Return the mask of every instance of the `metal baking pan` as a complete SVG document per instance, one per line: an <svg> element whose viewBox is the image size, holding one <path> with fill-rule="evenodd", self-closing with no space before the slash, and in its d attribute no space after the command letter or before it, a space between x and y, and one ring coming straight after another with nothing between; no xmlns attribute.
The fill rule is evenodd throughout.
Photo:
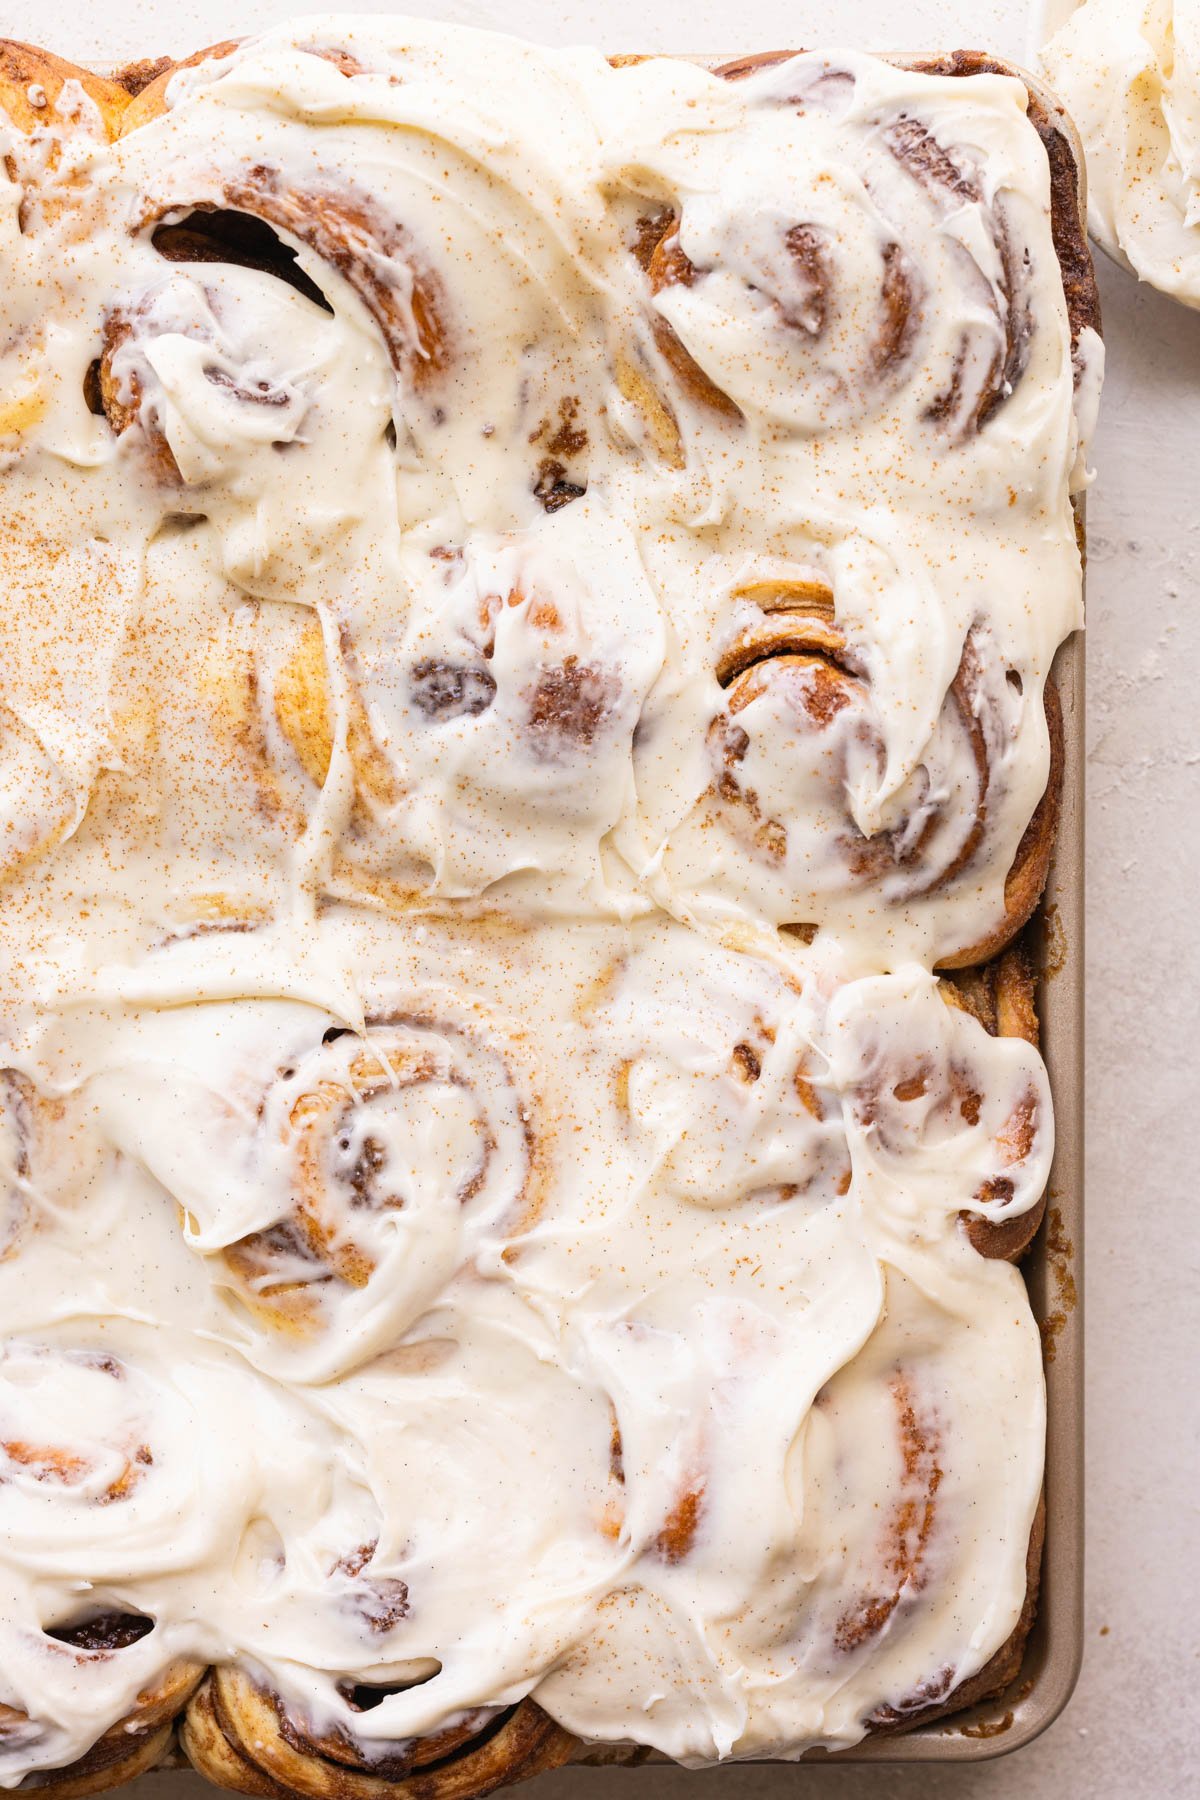
<svg viewBox="0 0 1200 1800"><path fill-rule="evenodd" d="M1073 1693L1082 1660L1084 1539L1082 1250L1083 1244L1084 918L1084 788L1085 658L1081 633L1061 645L1053 665L1063 710L1065 769L1059 829L1045 894L1038 914L1039 1005L1043 1050L1055 1098L1056 1140L1045 1219L1021 1267L1044 1343L1047 1400L1046 1521L1038 1607L1019 1673L1006 1691L969 1709L902 1734L869 1736L856 1746L839 1752L811 1751L802 1759L807 1766L851 1763L979 1762L1007 1754L1031 1742L1058 1717ZM1079 215L1086 221L1084 158L1075 128L1052 92L1025 69L989 53L988 63L1024 82L1070 142L1079 174ZM691 55L685 59L713 69L747 55L742 51L723 55ZM940 52L891 54L887 60L909 64L936 60ZM1083 536L1085 505L1081 496L1075 504ZM607 1774L593 1776L593 1786L604 1787Z"/></svg>

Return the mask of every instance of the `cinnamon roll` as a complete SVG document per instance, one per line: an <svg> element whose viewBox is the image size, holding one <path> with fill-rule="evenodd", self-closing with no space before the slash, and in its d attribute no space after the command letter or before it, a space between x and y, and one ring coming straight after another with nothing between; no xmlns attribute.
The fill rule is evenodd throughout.
<svg viewBox="0 0 1200 1800"><path fill-rule="evenodd" d="M647 261L647 278L656 339L681 391L703 407L736 423L751 415L804 434L821 434L900 404L931 432L955 442L979 432L1019 386L1028 358L1031 332L1025 254L1015 237L1003 195L994 191L975 151L956 141L943 142L913 104L872 114L870 136L860 135L855 71L814 60L804 67L764 57L725 67L730 80L752 78L760 105L754 131L772 145L772 189L763 192L761 147L753 139L709 167L663 215L661 233ZM958 320L943 320L929 296L963 295Z"/></svg>
<svg viewBox="0 0 1200 1800"><path fill-rule="evenodd" d="M587 490L590 455L604 412L590 368L562 338L580 333L595 309L582 247L577 195L562 189L562 234L538 234L536 205L520 166L504 170L494 152L429 127L444 101L444 87L417 47L361 52L335 28L293 48L287 79L297 81L295 106L278 112L266 136L224 45L161 74L131 103L120 150L141 193L135 231L172 259L260 263L324 305L357 337L366 323L391 365L391 458L410 478L413 522L466 501L468 514L499 526L569 505ZM413 113L404 155L379 166L371 149L381 91ZM488 158L499 200L517 215L514 233L495 233L467 196L482 154ZM337 115L342 124L323 141L330 154L317 160L306 133L313 120ZM144 125L170 148L157 167L142 154ZM472 265L489 273L486 294L474 280ZM196 131L197 115L208 116L209 130ZM508 354L493 355L502 333Z"/></svg>
<svg viewBox="0 0 1200 1800"><path fill-rule="evenodd" d="M558 1293L565 1276L579 1297L561 1318L612 1401L614 1425L601 1528L632 1561L637 1579L620 1637L625 1653L644 1622L649 1643L663 1648L663 1617L679 1626L688 1581L702 1591L722 1553L727 1523L748 1501L721 1446L761 1430L767 1371L789 1365L799 1391L840 1344L868 1329L878 1293L846 1227L851 1169L839 1095L829 1079L820 998L765 964L721 950L690 932L658 926L639 934L597 983L581 1015L591 1045L589 1064L605 1077L597 1132L606 1166L628 1170L625 1182L597 1180L585 1196L551 1196L544 1227L514 1244L508 1261L515 1280L537 1295ZM864 1280L819 1293L812 1271L828 1256L846 1257ZM809 1336L802 1348L788 1324L788 1304L804 1292ZM610 1240L624 1247L615 1264L600 1248ZM588 1736L585 1710L565 1721ZM784 1528L770 1508L761 1532ZM685 1322L703 1318L701 1345ZM758 1535L747 1562L767 1554ZM568 1682L561 1697L583 1706Z"/></svg>
<svg viewBox="0 0 1200 1800"><path fill-rule="evenodd" d="M285 1238L284 1252L319 1265L321 1281L334 1280L354 1289L365 1288L378 1268L380 1251L350 1235L350 1220L357 1212L370 1230L370 1220L417 1206L427 1185L436 1189L454 1213L488 1192L497 1183L491 1162L515 1153L517 1165L505 1205L518 1198L525 1188L527 1153L516 1104L510 1101L503 1122L489 1119L478 1086L495 1087L495 1073L424 1020L375 1021L368 1044L349 1034L332 1034L300 1067L280 1071L279 1084L286 1092L273 1094L264 1102L263 1115L269 1136L280 1136L293 1163L291 1219L276 1228ZM229 1248L225 1256L249 1289L287 1316L297 1298L294 1284L284 1279L277 1293L257 1269L262 1260L269 1266L276 1245L257 1235ZM422 1115L444 1113L444 1147L433 1154L433 1184L409 1163L417 1111L407 1097L415 1092ZM298 1309L304 1313L309 1295L302 1294Z"/></svg>
<svg viewBox="0 0 1200 1800"><path fill-rule="evenodd" d="M798 983L793 987L749 962L731 969L728 961L667 939L622 968L589 1020L617 1054L611 1094L623 1129L631 1134L657 1189L692 1207L711 1209L793 1203L816 1205L841 1198L850 1186L851 1171L840 1120L840 1100L829 1083L817 1010Z"/></svg>
<svg viewBox="0 0 1200 1800"><path fill-rule="evenodd" d="M503 540L432 562L401 645L402 689L386 714L397 751L411 772L405 835L431 872L433 890L465 897L507 878L563 870L594 879L604 837L629 802L631 745L644 699L661 664L664 630L632 541L607 511L589 500L566 509L526 538Z"/></svg>
<svg viewBox="0 0 1200 1800"><path fill-rule="evenodd" d="M1088 167L1088 228L1094 240L1140 279L1185 305L1200 309L1200 234L1197 229L1197 90L1200 85L1200 53L1194 8L1188 0L1071 0L1038 13L1040 65L1075 121L1086 151Z"/></svg>
<svg viewBox="0 0 1200 1800"><path fill-rule="evenodd" d="M946 1562L954 1560L964 1501L961 1422L971 1391L961 1383L961 1362L973 1363L969 1320L938 1318L911 1283L895 1272L888 1279L889 1320L863 1352L817 1395L811 1430L797 1456L806 1465L806 1490L821 1498L805 1532L815 1544L829 1531L838 1540L830 1564L820 1569L807 1597L805 1639L811 1658L835 1696L852 1672L889 1647L890 1691L872 1713L872 1730L899 1730L939 1716L1002 1689L1017 1670L1036 1598L1044 1516L1036 1470L1020 1434L1000 1425L1020 1470L1010 1496L1023 1524L1004 1562L975 1593L974 1601L983 1611L1002 1603L1000 1593L1020 1595L1013 1632L991 1658L948 1651L949 1623L940 1606ZM1006 1346L1017 1367L1030 1367L1029 1337L1018 1330ZM857 1496L869 1492L873 1498L863 1507Z"/></svg>
<svg viewBox="0 0 1200 1800"><path fill-rule="evenodd" d="M395 368L418 386L436 379L448 359L445 298L435 272L421 258L402 224L388 218L371 194L328 181L298 189L282 169L258 162L220 180L215 194L207 177L204 192L172 204L149 197L139 222L140 230L153 227L163 253L181 261L226 261L230 244L246 238L245 221L259 220L303 246L346 280L377 324ZM227 39L161 71L131 104L125 131L136 131L171 111L171 85L189 69L202 77L218 77L237 42ZM348 79L362 71L351 58L331 58L315 44L306 48ZM209 221L217 218L227 229L210 234Z"/></svg>
<svg viewBox="0 0 1200 1800"><path fill-rule="evenodd" d="M279 265L195 233L181 246L178 235L152 255L144 284L117 298L101 323L95 403L111 428L122 456L132 455L178 521L189 516L210 520L226 571L244 592L289 601L311 561L370 560L359 514L336 518L322 502L330 463L387 517L393 473L385 436L392 416L384 353L366 336L346 333L311 283L295 282L290 264ZM347 431L346 406L356 423Z"/></svg>
<svg viewBox="0 0 1200 1800"><path fill-rule="evenodd" d="M898 931L908 921L927 919L936 965L959 968L998 954L1030 917L1044 887L1055 833L1062 780L1062 714L1052 677L1038 690L1009 665L986 627L970 628L955 655L952 639L930 647L920 677L903 703L896 684L896 644L878 636L863 593L840 602L858 618L842 618L834 579L814 567L783 566L734 581L710 679L711 712L706 721L698 682L664 696L664 711L644 737L642 790L653 832L675 817L663 866L665 887L685 906L696 902L763 915L795 936L810 939L820 925L872 929L881 910ZM661 778L662 739L704 731L691 788L680 782L686 763ZM1048 741L1048 771L1037 788L1039 749ZM941 653L946 687L930 676ZM1007 854L1010 860L1002 883L995 865Z"/></svg>
<svg viewBox="0 0 1200 1800"><path fill-rule="evenodd" d="M751 847L786 866L789 856L789 827L763 779L766 761L812 735L812 750L800 749L800 762L811 765L824 791L797 795L798 820L819 822L824 852L840 796L853 797L881 776L886 752L881 734L871 726L869 696L842 632L802 613L789 620L772 617L763 633L731 649L717 666L726 694L725 707L710 729L710 753L719 770L716 791L737 817L744 813ZM981 702L979 656L968 640L924 764L898 823L867 835L848 818L842 833L832 832L834 854L842 856L847 884L878 884L886 900L903 901L953 879L978 848L986 815L987 760L985 732L979 714ZM967 770L966 781L955 781L956 764ZM753 755L759 741L765 754Z"/></svg>
<svg viewBox="0 0 1200 1800"><path fill-rule="evenodd" d="M435 381L448 362L446 299L435 271L421 258L403 224L389 219L371 195L330 181L299 189L284 170L259 162L221 182L218 198L205 193L170 207L161 202L148 206L140 223L164 228L169 253L183 261L196 254L206 261L213 253L204 243L207 217L232 213L237 237L237 215L259 220L311 250L317 259L342 274L379 327L395 368L418 386ZM171 83L187 69L214 75L237 43L227 40L166 69L140 93L129 112L127 131L147 124L169 112ZM361 70L349 56L332 57L316 45L306 48L350 79ZM176 214L191 215L192 231L202 242L189 247L178 234Z"/></svg>
<svg viewBox="0 0 1200 1800"><path fill-rule="evenodd" d="M664 637L659 611L629 535L591 499L560 513L529 532L461 547L441 544L412 564L411 605L402 631L341 633L310 618L297 631L272 631L245 671L242 708L263 803L303 823L343 778L350 792L336 817L342 829L331 883L337 892L367 894L391 908L482 897L502 905L517 886L538 878L573 892L599 884L607 835L630 804L630 750L644 700L661 665Z"/></svg>
<svg viewBox="0 0 1200 1800"><path fill-rule="evenodd" d="M155 1621L119 1598L136 1564L153 1564L159 1552L137 1541L140 1533L157 1533L164 1505L169 1512L183 1497L173 1485L182 1472L155 1429L153 1391L132 1367L101 1349L9 1341L0 1348L0 1510L9 1565L21 1571L4 1631L20 1635L24 1659L15 1693L10 1684L18 1672L8 1665L0 1692L0 1750L18 1750L39 1785L79 1794L113 1786L155 1764L168 1744L174 1719L201 1678L202 1664L174 1653L155 1630ZM71 1754L73 1741L81 1731L92 1741L82 1756ZM108 1710L115 1700L123 1710L114 1723Z"/></svg>
<svg viewBox="0 0 1200 1800"><path fill-rule="evenodd" d="M185 249L211 259L202 226L206 214L228 213L258 219L302 245L342 276L377 325L395 370L419 390L433 385L444 372L449 357L445 300L434 272L424 265L403 225L388 218L371 196L331 185L297 191L281 170L259 165L221 184L217 200L151 203L138 225L144 230L169 229L181 218L198 217L200 246L188 246L176 231L163 239L174 259L188 260ZM386 276L379 272L383 267L396 270Z"/></svg>
<svg viewBox="0 0 1200 1800"><path fill-rule="evenodd" d="M971 1004L972 986L948 988L945 1006L931 978L882 977L849 986L833 1002L837 1028L834 1077L848 1094L847 1127L855 1178L878 1226L908 1236L952 1228L961 1217L973 1248L988 1256L1015 1257L1028 1245L1040 1221L1053 1147L1052 1111L1045 1069L1028 1034L1036 1030L1031 977L1022 952L1010 951L990 979L995 1011L982 1022ZM910 1180L920 1184L929 1208L919 1225L913 1221L903 1194Z"/></svg>
<svg viewBox="0 0 1200 1800"><path fill-rule="evenodd" d="M384 1796L436 1796L438 1800L467 1800L558 1766L570 1758L576 1743L530 1699L508 1709L480 1708L443 1732L377 1751L356 1743L348 1733L318 1734L287 1710L285 1702L233 1665L215 1668L187 1709L180 1736L191 1764L217 1784L244 1792L274 1792L278 1788L324 1800L333 1795L350 1795L356 1800L384 1800ZM374 1691L364 1683L349 1704L360 1711L373 1703Z"/></svg>
<svg viewBox="0 0 1200 1800"><path fill-rule="evenodd" d="M186 1242L204 1257L213 1282L247 1339L249 1354L271 1369L322 1380L393 1344L451 1282L481 1235L502 1225L513 1232L536 1216L542 1171L524 1071L475 1021L419 1006L369 1017L362 1035L305 1010L267 1008L258 1019L229 1023L232 1041L208 1039L204 1017L191 1021L193 1074L183 1081L154 1061L104 1075L91 1086L101 1131L118 1149L135 1157L179 1208ZM191 1127L183 1142L168 1142L147 1130L146 1111L166 1096ZM216 1071L233 1052L231 1078Z"/></svg>
<svg viewBox="0 0 1200 1800"><path fill-rule="evenodd" d="M170 1748L176 1720L204 1673L198 1666L181 1662L138 1691L133 1709L102 1733L83 1755L61 1767L47 1768L27 1777L23 1785L34 1791L48 1790L64 1800L117 1788L162 1764ZM78 1681L86 1685L90 1672L118 1663L122 1654L150 1633L154 1622L136 1614L106 1611L45 1633L49 1642L63 1647L51 1653L60 1665L70 1667ZM38 1720L25 1711L0 1702L0 1747L39 1748L42 1734Z"/></svg>

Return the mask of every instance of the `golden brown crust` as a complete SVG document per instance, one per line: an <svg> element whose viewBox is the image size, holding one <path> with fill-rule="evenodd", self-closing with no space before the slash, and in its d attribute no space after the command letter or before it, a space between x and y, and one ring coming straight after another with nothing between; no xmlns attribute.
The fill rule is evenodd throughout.
<svg viewBox="0 0 1200 1800"><path fill-rule="evenodd" d="M174 67L174 60L166 54L155 58L144 58L126 64L115 72L113 79L132 98L139 96L155 80Z"/></svg>
<svg viewBox="0 0 1200 1800"><path fill-rule="evenodd" d="M386 1761L389 1768L407 1765L408 1773L379 1774L379 1759L372 1762L347 1739L334 1759L322 1743L299 1728L288 1716L280 1700L235 1666L214 1669L189 1707L180 1736L191 1764L219 1785L252 1795L311 1796L313 1800L469 1800L570 1761L577 1743L529 1699L467 1736L455 1733L460 1740L437 1760L426 1760L419 1743L396 1748L397 1754ZM444 1750L445 1736L439 1733L438 1746Z"/></svg>
<svg viewBox="0 0 1200 1800"><path fill-rule="evenodd" d="M56 1800L83 1800L84 1796L116 1789L161 1765L170 1747L174 1733L172 1724L168 1724L155 1731L126 1736L110 1760L99 1756L99 1745L81 1759L61 1770L53 1770L27 1777L19 1786L18 1792L42 1792L52 1794Z"/></svg>
<svg viewBox="0 0 1200 1800"><path fill-rule="evenodd" d="M1039 1026L1035 1003L1035 973L1025 946L1013 946L993 962L943 975L940 983L944 997L972 1015L991 1036L1019 1037L1037 1048L1039 1041Z"/></svg>
<svg viewBox="0 0 1200 1800"><path fill-rule="evenodd" d="M179 1733L180 1746L192 1767L210 1782L224 1789L249 1795L266 1796L282 1795L288 1792L268 1777L243 1755L223 1729L217 1708L213 1678L211 1673L191 1701L180 1724Z"/></svg>
<svg viewBox="0 0 1200 1800"><path fill-rule="evenodd" d="M119 134L130 95L119 83L94 74L41 49L16 40L0 39L0 109L20 132L30 133L44 126L66 82L76 81L98 108L104 133L110 140Z"/></svg>

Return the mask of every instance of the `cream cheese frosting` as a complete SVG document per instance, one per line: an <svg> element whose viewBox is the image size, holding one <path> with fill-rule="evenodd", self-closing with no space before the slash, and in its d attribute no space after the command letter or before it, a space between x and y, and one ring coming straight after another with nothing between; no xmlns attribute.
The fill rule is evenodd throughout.
<svg viewBox="0 0 1200 1800"><path fill-rule="evenodd" d="M687 1763L840 1747L945 1695L988 1663L1021 1616L1045 1430L1039 1338L1019 1272L975 1250L963 1214L1003 1223L1039 1203L1054 1143L1043 1063L1023 1037L991 1037L933 971L1004 927L1006 878L1048 779L1045 685L1056 647L1082 620L1072 487L1083 466L1075 370L1098 368L1098 341L1073 342L1051 230L1048 165L1016 79L920 75L853 52L797 56L735 81L662 58L626 65L420 21L325 17L271 31L173 75L162 108L112 143L80 84L69 82L34 133L5 133L0 714L0 1786L73 1761L174 1666L239 1662L311 1733L348 1733L367 1759L530 1697L586 1741L647 1744ZM105 1656L72 1653L71 1626L110 1611L140 1620L140 1634Z"/></svg>
<svg viewBox="0 0 1200 1800"><path fill-rule="evenodd" d="M1078 126L1087 154L1090 232L1107 251L1146 282L1186 305L1200 307L1200 9L1195 0L1083 0L1040 49L1041 63Z"/></svg>

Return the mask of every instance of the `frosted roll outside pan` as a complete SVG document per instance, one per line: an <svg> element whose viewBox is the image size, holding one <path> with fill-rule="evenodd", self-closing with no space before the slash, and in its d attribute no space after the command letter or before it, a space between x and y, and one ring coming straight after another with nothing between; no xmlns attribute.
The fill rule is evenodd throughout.
<svg viewBox="0 0 1200 1800"><path fill-rule="evenodd" d="M1047 1437L1045 1472L1045 1532L1038 1607L1017 1678L1000 1696L906 1733L868 1736L855 1746L835 1753L812 1750L801 1759L807 1766L837 1763L979 1762L1004 1755L1032 1741L1058 1717L1073 1692L1082 1660L1083 1592L1083 1320L1082 1316L1084 1004L1083 953L1085 656L1082 634L1076 633L1060 647L1052 667L1062 703L1065 765L1059 827L1043 901L1035 918L1041 1048L1050 1073L1055 1109L1055 1147L1045 1220L1021 1265L1035 1318L1052 1353L1046 1365ZM1087 219L1083 149L1071 121L1049 89L1023 68L987 52L989 68L1021 80L1070 144L1078 174L1080 218ZM631 1772L609 1761L609 1767L586 1777L589 1792L627 1781ZM691 55L685 59L715 70L750 53L744 51L718 55ZM922 65L942 53L884 53L896 64ZM1065 1265L1074 1283L1071 1305L1064 1308L1061 1290ZM1067 1262L1051 1255L1050 1238L1073 1246ZM1082 494L1074 501L1082 542L1085 538L1086 502ZM652 1751L642 1766L669 1760ZM166 1767L188 1767L175 1757Z"/></svg>

